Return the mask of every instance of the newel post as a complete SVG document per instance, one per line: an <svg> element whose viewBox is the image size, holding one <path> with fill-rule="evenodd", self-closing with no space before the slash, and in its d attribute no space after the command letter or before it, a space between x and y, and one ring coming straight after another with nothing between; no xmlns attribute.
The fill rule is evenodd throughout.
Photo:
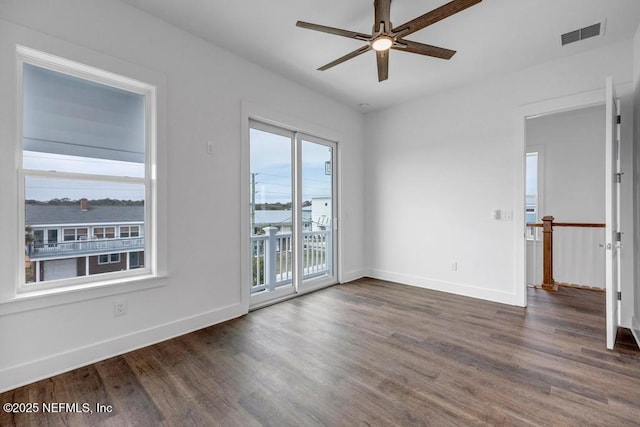
<svg viewBox="0 0 640 427"><path fill-rule="evenodd" d="M271 291L275 290L276 282L276 267L277 245L277 241L276 234L279 228L275 227L265 227L263 229L268 238L267 237L266 243L264 264L265 272L265 277L267 288Z"/></svg>
<svg viewBox="0 0 640 427"><path fill-rule="evenodd" d="M543 279L542 288L546 290L557 290L555 282L553 278L553 223L554 217L550 216L546 216L542 218L543 224Z"/></svg>

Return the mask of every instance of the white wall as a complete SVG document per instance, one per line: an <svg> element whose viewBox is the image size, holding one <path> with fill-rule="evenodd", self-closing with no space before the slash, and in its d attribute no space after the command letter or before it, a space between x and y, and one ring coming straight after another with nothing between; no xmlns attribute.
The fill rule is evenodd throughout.
<svg viewBox="0 0 640 427"><path fill-rule="evenodd" d="M504 209L522 212L524 201L524 147L517 144L522 138L514 121L515 111L525 105L604 88L605 76L612 75L618 84L629 83L631 79L631 42L623 42L600 49L504 75L367 115L365 121L367 143L366 160L366 240L368 273L373 276L461 294L514 304L520 303L518 295L524 285L524 274L517 272L522 242L522 225L512 221L496 221L491 218L492 209ZM457 272L451 269L451 262L457 262Z"/></svg>
<svg viewBox="0 0 640 427"><path fill-rule="evenodd" d="M242 301L240 223L243 192L241 188L241 102L246 101L263 109L316 125L339 139L340 164L350 165L338 171L341 181L342 281L361 276L363 268L363 115L252 64L117 1L96 0L20 1L5 0L0 3L0 183L0 218L0 275L0 295L7 296L14 287L18 264L17 219L15 165L15 43L60 55L96 62L110 68L140 70L141 75L159 75L166 83L161 108L159 221L168 252L167 277L150 284L162 286L117 296L128 301L128 315L116 318L112 315L115 297L101 292L102 297L87 299L83 291L64 296L0 304L0 391L245 313L249 301ZM215 155L205 154L208 139L215 143ZM65 304L41 307L50 303Z"/></svg>
<svg viewBox="0 0 640 427"><path fill-rule="evenodd" d="M604 162L605 114L604 105L600 105L528 119L526 125L526 139L527 147L542 146L544 151L544 162L542 174L542 187L543 209L540 216L553 215L557 222L604 222Z"/></svg>

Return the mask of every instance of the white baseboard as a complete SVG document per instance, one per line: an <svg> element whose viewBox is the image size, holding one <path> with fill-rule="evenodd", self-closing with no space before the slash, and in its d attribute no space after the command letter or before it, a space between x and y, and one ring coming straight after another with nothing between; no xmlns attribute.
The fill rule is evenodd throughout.
<svg viewBox="0 0 640 427"><path fill-rule="evenodd" d="M638 317L634 316L632 318L632 326L631 330L634 337L637 345L640 347L640 320Z"/></svg>
<svg viewBox="0 0 640 427"><path fill-rule="evenodd" d="M501 292L467 285L459 283L437 280L387 271L370 269L366 275L373 278L395 282L407 285L459 295L511 305L519 305L515 293Z"/></svg>
<svg viewBox="0 0 640 427"><path fill-rule="evenodd" d="M50 356L45 358L6 368L0 370L0 393L84 366L94 363L172 338L244 315L246 312L239 303L214 310L136 332Z"/></svg>
<svg viewBox="0 0 640 427"><path fill-rule="evenodd" d="M359 279L365 277L366 275L364 270L354 270L356 271L346 272L341 275L341 279L340 281L341 283L345 283Z"/></svg>

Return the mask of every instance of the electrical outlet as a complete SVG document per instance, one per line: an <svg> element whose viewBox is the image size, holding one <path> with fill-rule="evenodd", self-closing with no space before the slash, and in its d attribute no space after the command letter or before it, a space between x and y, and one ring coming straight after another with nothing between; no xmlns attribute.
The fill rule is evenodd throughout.
<svg viewBox="0 0 640 427"><path fill-rule="evenodd" d="M458 266L457 262L452 262L451 265L451 271L457 271L458 267Z"/></svg>
<svg viewBox="0 0 640 427"><path fill-rule="evenodd" d="M210 154L214 154L214 143L212 141L208 141L207 144L207 153Z"/></svg>
<svg viewBox="0 0 640 427"><path fill-rule="evenodd" d="M127 302L125 301L117 301L115 302L114 303L114 316L123 316L127 314Z"/></svg>

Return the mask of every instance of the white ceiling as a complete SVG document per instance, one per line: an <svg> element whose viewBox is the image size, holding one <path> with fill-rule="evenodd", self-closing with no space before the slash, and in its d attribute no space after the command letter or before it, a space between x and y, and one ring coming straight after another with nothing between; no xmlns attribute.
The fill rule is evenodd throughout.
<svg viewBox="0 0 640 427"><path fill-rule="evenodd" d="M316 71L319 67L363 45L360 41L299 28L294 25L299 20L370 34L373 21L373 0L122 0L127 3L290 79L364 111L379 109L448 88L502 73L527 67L632 38L640 20L640 0L487 0L409 36L411 40L457 50L457 54L449 61L396 51L390 53L389 80L379 83L374 52L368 52L326 71ZM444 4L448 0L393 0L391 7L391 22L397 26ZM604 35L561 47L560 34L603 21Z"/></svg>

